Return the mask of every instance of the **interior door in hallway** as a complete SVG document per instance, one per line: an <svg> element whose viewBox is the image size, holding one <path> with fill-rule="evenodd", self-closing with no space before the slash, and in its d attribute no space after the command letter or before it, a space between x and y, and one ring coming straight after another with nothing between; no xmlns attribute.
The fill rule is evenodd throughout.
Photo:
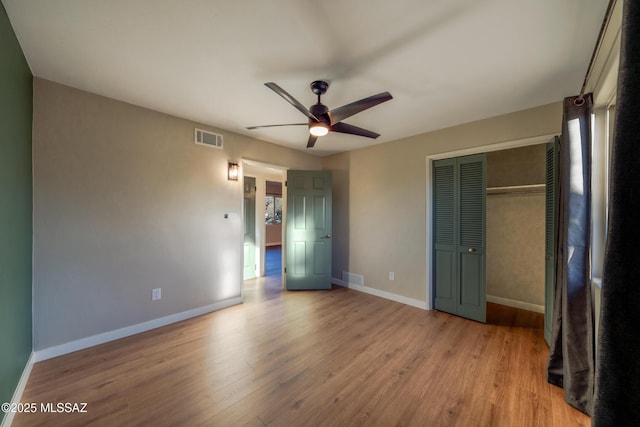
<svg viewBox="0 0 640 427"><path fill-rule="evenodd" d="M256 179L253 177L244 176L244 208L244 258L243 280L251 279L256 277L256 229L255 225L256 199Z"/></svg>
<svg viewBox="0 0 640 427"><path fill-rule="evenodd" d="M434 259L434 305L436 309L481 322L486 322L485 244L486 240L486 156L481 154L434 161L433 168L434 221L433 227Z"/></svg>
<svg viewBox="0 0 640 427"><path fill-rule="evenodd" d="M289 170L287 174L287 205L285 250L286 254L286 289L291 290L316 289L331 289L331 262L332 244L331 240L332 224L332 187L331 175L329 171L309 171Z"/></svg>

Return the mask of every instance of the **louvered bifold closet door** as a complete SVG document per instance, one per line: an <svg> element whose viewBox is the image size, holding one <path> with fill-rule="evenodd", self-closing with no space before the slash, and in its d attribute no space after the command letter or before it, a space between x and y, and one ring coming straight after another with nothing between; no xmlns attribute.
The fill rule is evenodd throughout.
<svg viewBox="0 0 640 427"><path fill-rule="evenodd" d="M486 174L486 158L484 154L433 161L434 251L433 273L434 287L434 307L439 310L482 322L486 321L485 248Z"/></svg>
<svg viewBox="0 0 640 427"><path fill-rule="evenodd" d="M456 247L457 249L457 228L456 189L457 185L456 162L455 158L435 161L433 166L434 194L434 272L435 292L434 307L439 310L455 314L457 310L458 290Z"/></svg>
<svg viewBox="0 0 640 427"><path fill-rule="evenodd" d="M459 244L458 248L460 293L458 303L458 315L482 322L486 322L485 246L486 202L486 163L484 154L466 156L458 159L459 183Z"/></svg>
<svg viewBox="0 0 640 427"><path fill-rule="evenodd" d="M546 199L545 204L545 302L544 325L544 332L545 340L550 344L553 325L553 307L555 287L556 243L557 195L559 138L555 136L555 139L547 144L546 149L546 182L545 195Z"/></svg>

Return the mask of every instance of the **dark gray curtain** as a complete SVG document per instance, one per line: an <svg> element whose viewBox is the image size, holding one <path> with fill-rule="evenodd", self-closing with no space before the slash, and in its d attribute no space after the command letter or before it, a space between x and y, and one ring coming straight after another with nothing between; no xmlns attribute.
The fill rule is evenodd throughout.
<svg viewBox="0 0 640 427"><path fill-rule="evenodd" d="M621 37L621 53L617 87L617 100L611 163L608 232L605 254L598 345L598 358L595 391L595 404L592 422L593 426L637 426L640 421L640 258L638 246L640 242L640 10L640 0L626 0L623 5L623 15Z"/></svg>
<svg viewBox="0 0 640 427"><path fill-rule="evenodd" d="M591 415L594 378L594 338L590 272L591 182L591 125L592 98L589 94L582 97L572 97L564 99L563 130L560 146L559 171L559 213L556 245L557 249L556 282L553 319L554 323L551 341L547 377L549 382L563 388L566 401L581 411Z"/></svg>

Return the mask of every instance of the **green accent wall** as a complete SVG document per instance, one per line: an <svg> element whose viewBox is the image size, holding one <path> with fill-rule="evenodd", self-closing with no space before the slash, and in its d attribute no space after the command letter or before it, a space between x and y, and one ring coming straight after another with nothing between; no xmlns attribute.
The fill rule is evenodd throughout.
<svg viewBox="0 0 640 427"><path fill-rule="evenodd" d="M33 93L32 74L7 16L4 6L0 3L0 403L10 401L32 350L32 212L32 115Z"/></svg>

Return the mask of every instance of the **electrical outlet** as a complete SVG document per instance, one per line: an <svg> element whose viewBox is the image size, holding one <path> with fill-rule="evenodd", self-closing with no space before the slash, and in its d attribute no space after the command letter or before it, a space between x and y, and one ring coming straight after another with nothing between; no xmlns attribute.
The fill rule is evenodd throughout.
<svg viewBox="0 0 640 427"><path fill-rule="evenodd" d="M395 279L395 273L393 272L389 272L389 280L392 281Z"/></svg>
<svg viewBox="0 0 640 427"><path fill-rule="evenodd" d="M161 299L161 288L153 288L152 291L152 301L156 301Z"/></svg>

